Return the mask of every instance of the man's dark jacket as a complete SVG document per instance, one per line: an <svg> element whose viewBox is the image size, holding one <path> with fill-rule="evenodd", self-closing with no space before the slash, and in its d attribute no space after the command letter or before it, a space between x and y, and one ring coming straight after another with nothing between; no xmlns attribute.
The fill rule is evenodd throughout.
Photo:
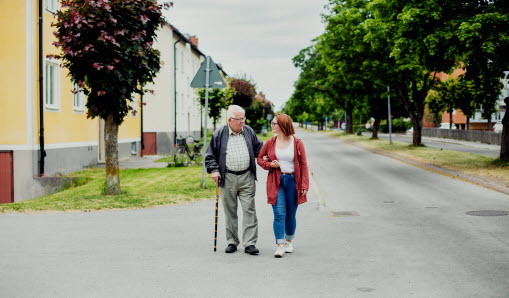
<svg viewBox="0 0 509 298"><path fill-rule="evenodd" d="M212 171L218 170L221 176L219 186L224 188L225 178L224 180L226 169L226 154L229 135L229 129L228 125L225 125L214 132L205 154L205 163L208 174L214 172ZM256 159L264 143L257 137L254 131L251 127L244 125L243 127L243 131L250 157L250 170L254 175L256 180Z"/></svg>

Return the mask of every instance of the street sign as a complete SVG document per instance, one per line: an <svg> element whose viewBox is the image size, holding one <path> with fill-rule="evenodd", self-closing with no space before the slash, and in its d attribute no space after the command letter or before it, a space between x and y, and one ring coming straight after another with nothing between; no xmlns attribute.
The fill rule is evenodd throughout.
<svg viewBox="0 0 509 298"><path fill-rule="evenodd" d="M206 147L207 141L207 134L208 128L207 124L208 114L208 106L209 88L225 88L226 84L220 74L219 70L217 66L208 55L201 65L200 68L193 79L190 85L193 88L205 88L205 105L204 109L205 113L204 121L203 138L204 142L203 143ZM202 166L202 188L205 188L205 159L203 159Z"/></svg>
<svg viewBox="0 0 509 298"><path fill-rule="evenodd" d="M208 70L209 75L209 79L208 88L226 88L226 85L221 75L217 66L209 56L208 58L210 62ZM198 71L192 81L190 85L193 88L206 88L207 82L206 78L207 70L207 59L202 62L202 63Z"/></svg>

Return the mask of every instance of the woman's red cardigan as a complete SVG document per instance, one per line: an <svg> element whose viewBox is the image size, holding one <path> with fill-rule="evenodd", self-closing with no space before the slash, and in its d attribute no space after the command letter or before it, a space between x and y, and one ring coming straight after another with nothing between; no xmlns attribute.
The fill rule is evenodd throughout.
<svg viewBox="0 0 509 298"><path fill-rule="evenodd" d="M257 163L264 169L269 171L266 185L267 197L267 203L275 206L280 182L281 168L270 168L270 161L276 160L276 135L270 139L266 141L257 158ZM296 181L297 197L297 203L300 204L307 202L307 197L301 193L301 190L309 190L309 177L306 154L303 142L295 136L294 139L294 176ZM270 159L269 161L264 161L262 157L268 155Z"/></svg>

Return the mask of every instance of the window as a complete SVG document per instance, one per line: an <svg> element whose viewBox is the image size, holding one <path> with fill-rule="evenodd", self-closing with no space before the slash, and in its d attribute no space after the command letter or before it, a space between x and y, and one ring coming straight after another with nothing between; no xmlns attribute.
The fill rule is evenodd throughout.
<svg viewBox="0 0 509 298"><path fill-rule="evenodd" d="M60 87L59 81L60 77L59 72L59 64L48 59L45 64L44 83L45 89L44 96L44 100L46 109L57 110L59 109L59 105Z"/></svg>
<svg viewBox="0 0 509 298"><path fill-rule="evenodd" d="M73 84L73 110L76 112L84 112L85 102L85 95L82 88L80 88L77 84Z"/></svg>
<svg viewBox="0 0 509 298"><path fill-rule="evenodd" d="M59 0L45 0L45 9L51 12L54 12L58 10L59 8Z"/></svg>

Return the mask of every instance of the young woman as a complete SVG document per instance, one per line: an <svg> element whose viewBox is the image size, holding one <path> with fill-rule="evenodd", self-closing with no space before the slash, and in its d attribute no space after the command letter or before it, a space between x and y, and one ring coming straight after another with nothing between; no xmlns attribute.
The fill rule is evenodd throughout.
<svg viewBox="0 0 509 298"><path fill-rule="evenodd" d="M277 135L266 141L258 156L257 161L260 166L269 172L267 180L267 195L268 203L272 205L274 216L273 227L276 240L277 248L274 256L280 258L286 253L294 252L292 242L294 238L296 227L296 214L298 205L307 201L306 197L309 186L309 179L306 155L303 142L294 136L295 132L293 126L292 120L287 114L277 114L271 123L272 131Z"/></svg>

